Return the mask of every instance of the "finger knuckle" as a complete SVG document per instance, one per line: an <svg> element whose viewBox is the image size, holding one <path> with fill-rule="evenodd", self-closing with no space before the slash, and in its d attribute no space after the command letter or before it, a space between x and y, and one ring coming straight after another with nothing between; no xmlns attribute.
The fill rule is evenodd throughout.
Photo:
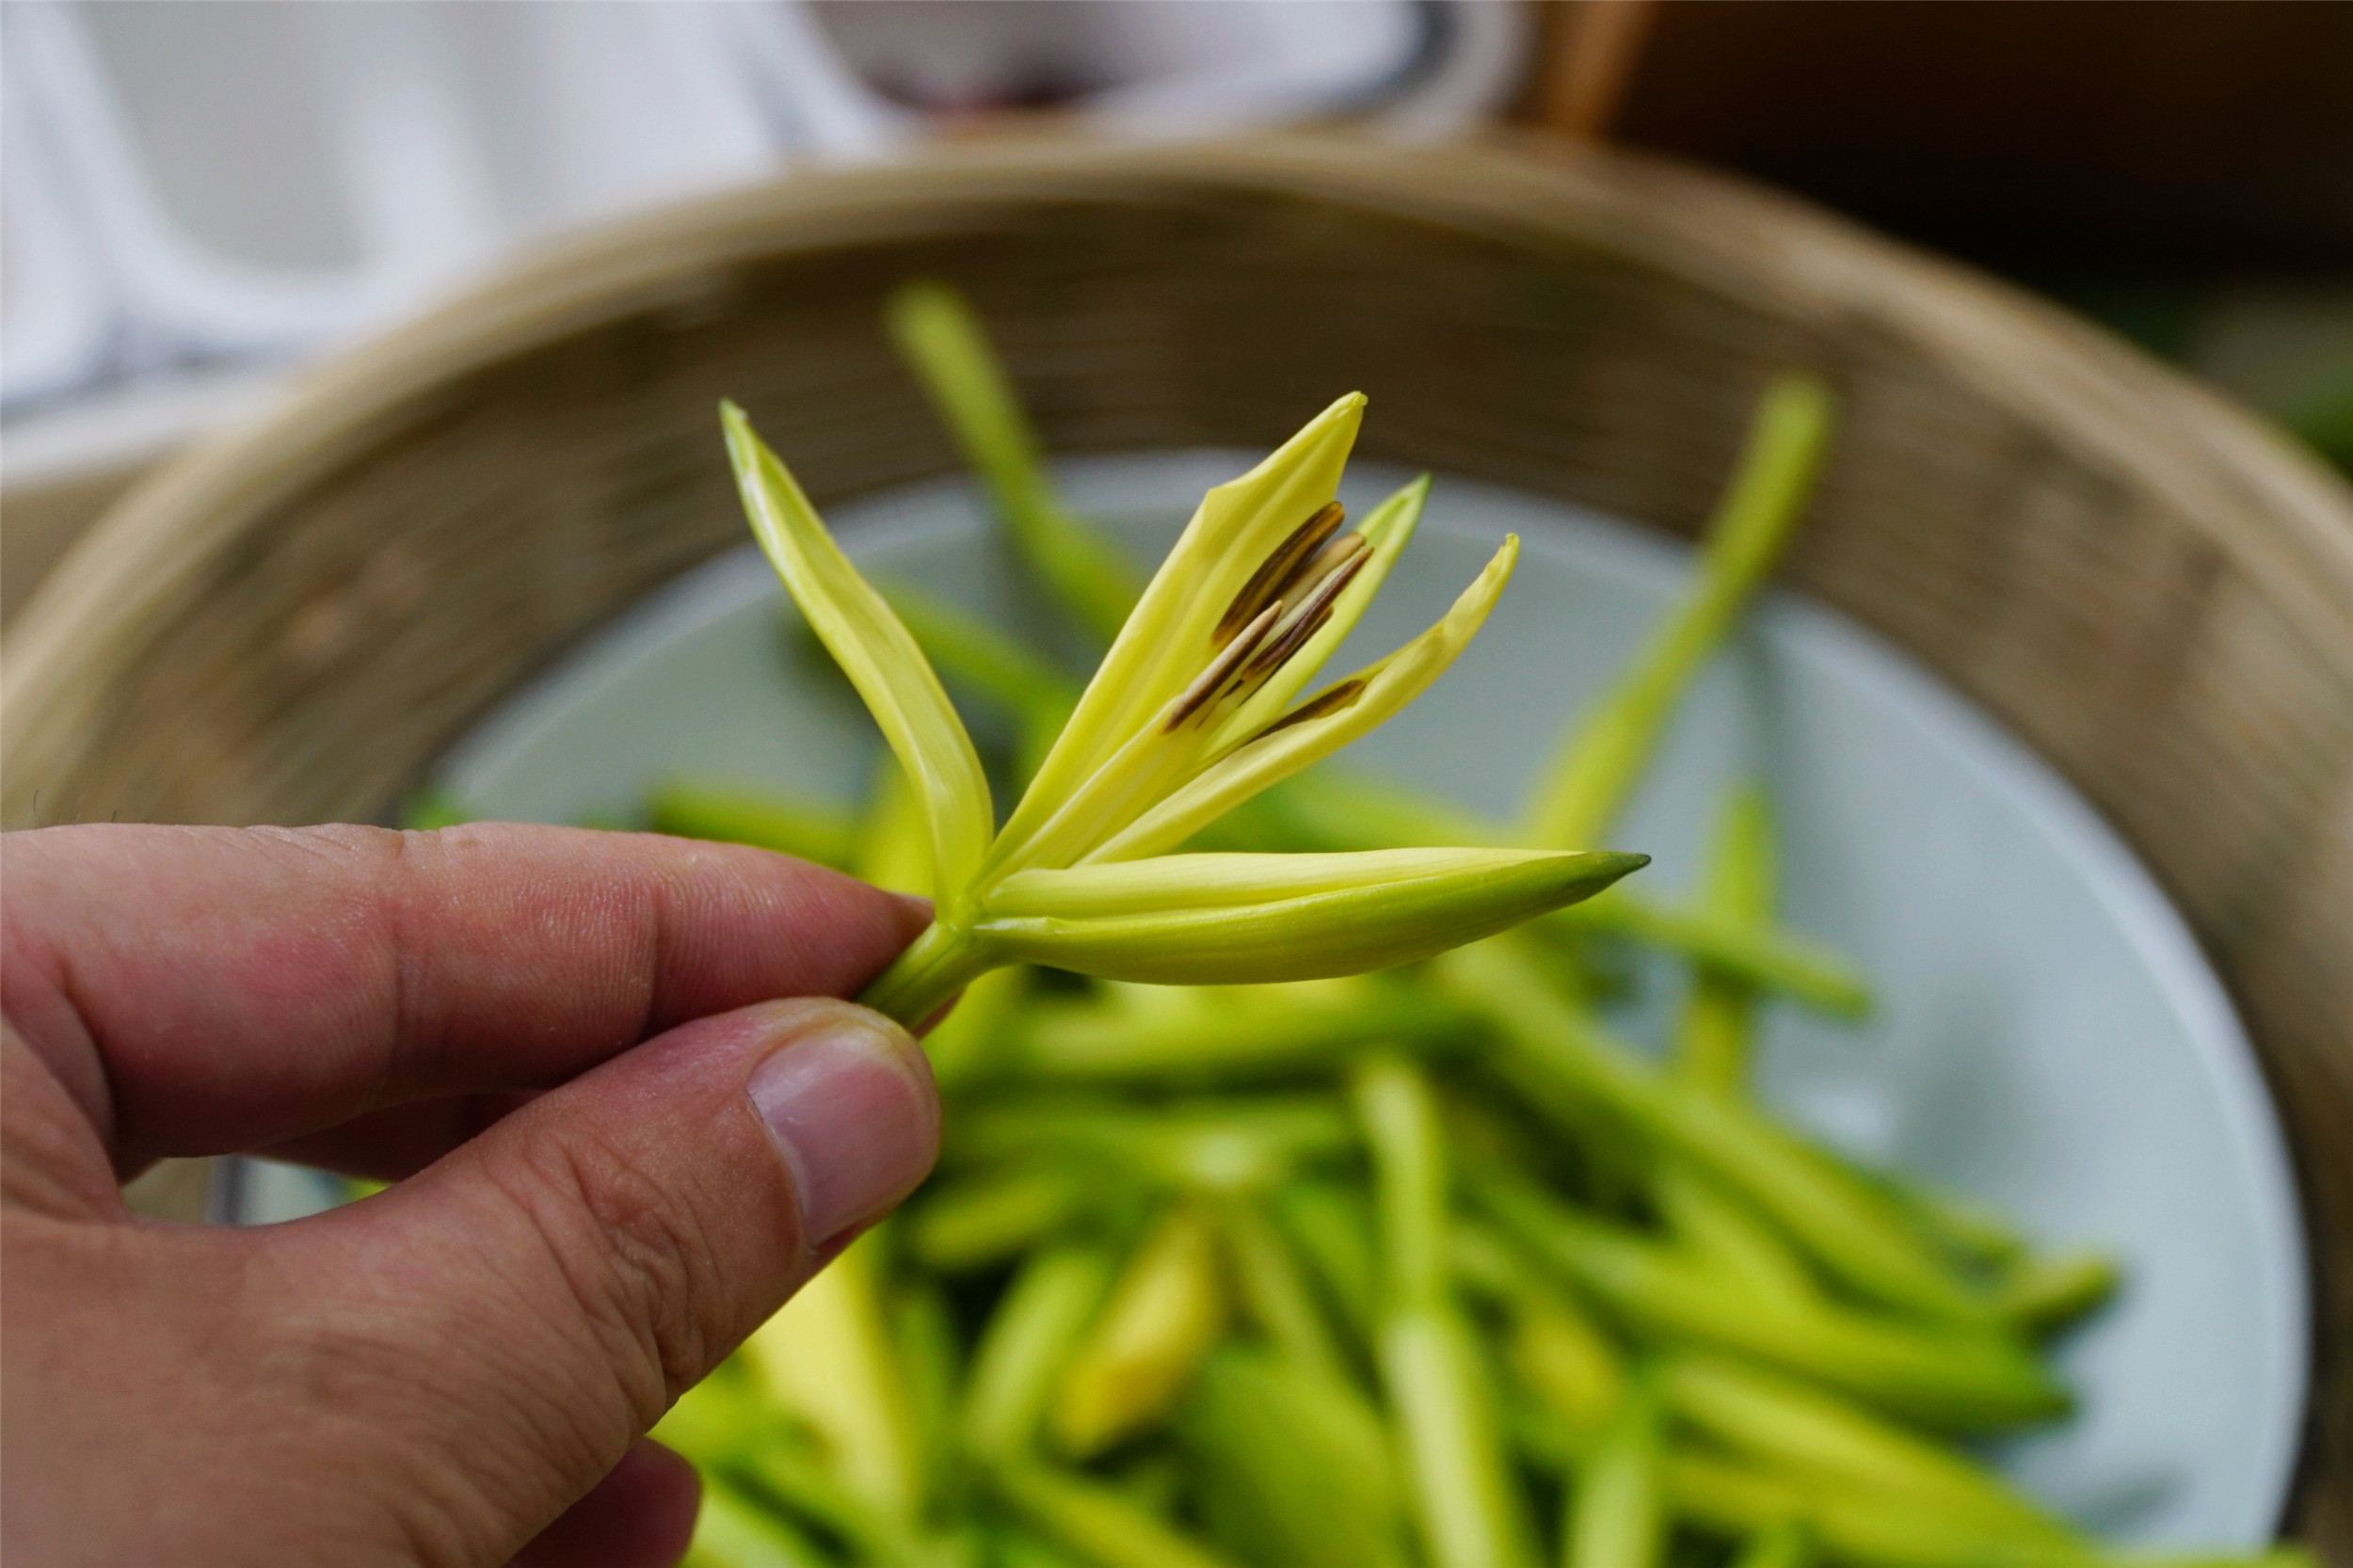
<svg viewBox="0 0 2353 1568"><path fill-rule="evenodd" d="M603 1139L549 1141L529 1162L531 1192L526 1200L581 1321L638 1371L631 1394L648 1420L706 1370L712 1337L706 1326L707 1306L719 1296L712 1276L711 1240L693 1210L654 1178L624 1144Z"/></svg>

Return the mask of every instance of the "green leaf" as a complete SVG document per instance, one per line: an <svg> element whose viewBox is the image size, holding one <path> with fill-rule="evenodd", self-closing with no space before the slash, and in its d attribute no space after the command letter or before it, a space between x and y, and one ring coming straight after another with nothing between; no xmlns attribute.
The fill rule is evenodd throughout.
<svg viewBox="0 0 2353 1568"><path fill-rule="evenodd" d="M754 432L740 407L722 404L722 423L741 493L753 532L813 629L863 697L923 804L943 906L970 886L988 843L994 820L987 784L971 742L926 659L888 606L840 552L792 474Z"/></svg>

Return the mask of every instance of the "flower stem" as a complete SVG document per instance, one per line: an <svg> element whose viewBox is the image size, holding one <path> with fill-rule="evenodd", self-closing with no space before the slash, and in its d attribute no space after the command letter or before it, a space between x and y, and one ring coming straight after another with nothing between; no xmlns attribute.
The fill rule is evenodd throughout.
<svg viewBox="0 0 2353 1568"><path fill-rule="evenodd" d="M1739 464L1708 532L1697 589L1657 627L1614 688L1568 732L1531 804L1529 842L1550 847L1583 849L1598 843L1648 761L1690 681L1720 647L1785 551L1800 520L1828 443L1833 417L1829 391L1809 376L1794 376L1776 382L1760 403Z"/></svg>
<svg viewBox="0 0 2353 1568"><path fill-rule="evenodd" d="M911 1030L919 1028L971 981L996 965L968 930L936 921L858 996L858 1002L890 1016Z"/></svg>

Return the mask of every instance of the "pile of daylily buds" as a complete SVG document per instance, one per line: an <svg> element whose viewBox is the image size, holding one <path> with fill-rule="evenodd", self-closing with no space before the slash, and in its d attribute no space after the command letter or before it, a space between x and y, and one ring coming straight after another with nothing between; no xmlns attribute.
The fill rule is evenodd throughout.
<svg viewBox="0 0 2353 1568"><path fill-rule="evenodd" d="M1382 661L1309 690L1412 536L1429 485L1411 484L1352 526L1333 498L1365 404L1345 396L1250 472L1212 490L1150 583L1052 496L1033 438L968 307L943 287L915 284L893 299L888 323L1048 598L1110 648L1090 681L941 603L864 582L739 409L723 422L752 526L816 635L868 703L895 758L863 813L683 783L650 803L655 827L784 848L935 899L936 923L862 999L915 1025L961 997L929 1038L948 1112L941 1167L902 1213L854 1244L657 1431L701 1465L709 1483L693 1560L706 1568L865 1563L898 1568L1513 1568L1840 1562L1908 1568L2061 1568L2116 1560L1954 1444L2063 1417L2070 1402L2037 1350L2109 1293L2114 1272L2099 1257L2037 1256L1999 1223L1953 1198L1850 1163L1772 1119L1743 1090L1754 1014L1768 1004L1861 1013L1866 992L1838 958L1775 928L1771 818L1753 788L1729 802L1706 895L1688 907L1605 888L1643 862L1601 842L1680 696L1774 566L1829 437L1827 394L1804 378L1771 388L1703 554L1696 588L1565 742L1520 828L1312 765L1414 699L1468 643L1508 581L1518 547L1509 539L1440 622ZM1594 1007L1629 942L1682 959L1689 995L1664 1065L1611 1036ZM1023 788L1004 821L949 690L1008 719L1016 740L994 772Z"/></svg>

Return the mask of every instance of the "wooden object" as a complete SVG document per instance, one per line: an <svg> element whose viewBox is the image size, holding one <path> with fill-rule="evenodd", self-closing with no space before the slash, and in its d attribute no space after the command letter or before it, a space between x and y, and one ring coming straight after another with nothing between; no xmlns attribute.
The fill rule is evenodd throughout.
<svg viewBox="0 0 2353 1568"><path fill-rule="evenodd" d="M2025 267L2053 281L2109 274L2128 283L2193 277L2215 266L2344 278L2353 264L2353 6L2264 0L1676 0L1657 6L1633 67L1618 84L1606 130L1619 143L1705 161L1800 191L1876 224ZM1543 71L1556 93L1580 67L1584 11L1613 12L1621 0L1546 0L1560 51ZM1574 133L1587 130L1552 97L1529 104L1534 117Z"/></svg>
<svg viewBox="0 0 2353 1568"><path fill-rule="evenodd" d="M977 296L1054 451L1273 444L1341 386L1371 394L1365 453L1526 488L1689 535L1703 520L1763 380L1792 364L1818 369L1843 396L1844 429L1788 577L1911 652L2041 750L2106 814L2176 899L2243 1009L2295 1137L2323 1293L2313 1439L2298 1517L2340 1551L2353 1545L2353 496L2273 432L2111 338L2004 288L1779 198L1657 161L1523 145L1448 151L1309 137L1178 151L995 144L898 168L806 179L671 211L552 254L327 369L272 421L172 468L117 507L31 603L6 644L4 812L9 824L119 818L238 823L383 817L452 738L613 614L744 535L716 437L715 402L737 396L822 503L952 470L953 456L874 325L883 293L910 274L951 276Z"/></svg>
<svg viewBox="0 0 2353 1568"><path fill-rule="evenodd" d="M1655 19L1659 0L1553 0L1542 9L1545 38L1533 118L1547 127L1578 139L1607 139L1616 121Z"/></svg>

